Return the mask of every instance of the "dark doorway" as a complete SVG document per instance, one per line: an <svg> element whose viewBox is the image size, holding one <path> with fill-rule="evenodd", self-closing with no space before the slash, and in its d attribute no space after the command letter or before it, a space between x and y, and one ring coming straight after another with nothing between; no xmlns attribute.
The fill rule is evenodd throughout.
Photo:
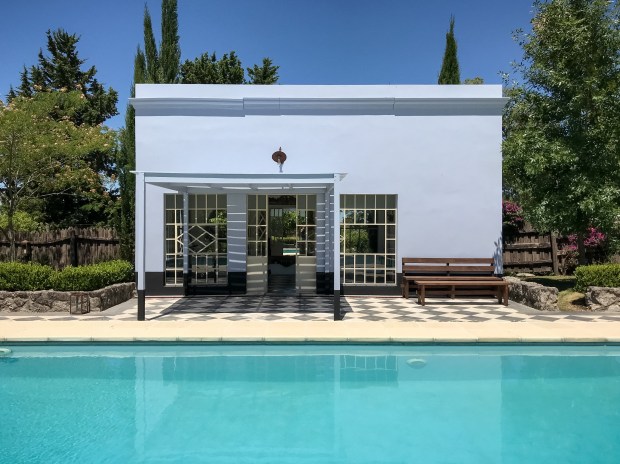
<svg viewBox="0 0 620 464"><path fill-rule="evenodd" d="M269 211L268 230L268 292L274 294L283 294L288 295L295 294L296 262L297 251L296 246L296 216L297 212L296 195L281 195L279 196L269 196L268 207Z"/></svg>

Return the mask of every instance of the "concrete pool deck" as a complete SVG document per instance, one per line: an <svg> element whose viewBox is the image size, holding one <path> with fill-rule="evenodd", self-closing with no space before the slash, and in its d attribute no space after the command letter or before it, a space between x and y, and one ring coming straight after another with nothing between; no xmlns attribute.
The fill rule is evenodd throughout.
<svg viewBox="0 0 620 464"><path fill-rule="evenodd" d="M22 313L1 313L0 326L0 343L73 342L185 342L242 343L470 343L620 343L620 318L602 313L580 314L576 318L574 313L543 313L511 303L512 308L504 309L499 305L489 305L485 312L493 315L494 319L476 319L463 315L464 320L451 320L443 316L433 316L444 303L438 301L423 308L412 306L412 319L390 319L378 320L350 317L346 316L343 321L329 320L329 313L318 313L322 320L296 320L287 318L287 313L266 312L247 319L233 320L210 318L193 320L194 313L177 316L166 311L165 304L154 299L147 302L147 321L127 320L127 312L135 316L134 302L130 301L112 310L106 318L96 315L104 315L108 311L70 318L65 314L40 318L24 318ZM452 306L452 312L470 312L481 307L479 302L472 302L478 306L465 308L461 305ZM349 301L353 313L364 311L364 306L357 301ZM387 300L382 304L387 307L402 304L402 300ZM437 317L441 319L413 319L415 315ZM168 299L167 306L172 306L178 299ZM503 316L501 310L510 311L510 317ZM227 311L216 316L233 314ZM303 312L293 313L305 316ZM163 313L167 317L157 317Z"/></svg>

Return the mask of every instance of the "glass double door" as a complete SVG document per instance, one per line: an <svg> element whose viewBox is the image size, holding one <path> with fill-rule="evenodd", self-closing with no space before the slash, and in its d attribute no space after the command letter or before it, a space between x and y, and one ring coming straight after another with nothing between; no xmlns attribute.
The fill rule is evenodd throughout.
<svg viewBox="0 0 620 464"><path fill-rule="evenodd" d="M248 195L247 228L247 291L251 294L301 294L316 293L316 195Z"/></svg>

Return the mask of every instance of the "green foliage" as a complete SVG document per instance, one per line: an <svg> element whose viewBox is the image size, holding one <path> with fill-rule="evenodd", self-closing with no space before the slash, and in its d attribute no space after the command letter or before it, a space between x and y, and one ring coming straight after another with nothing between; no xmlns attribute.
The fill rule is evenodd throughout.
<svg viewBox="0 0 620 464"><path fill-rule="evenodd" d="M160 48L159 61L159 81L165 83L176 83L178 79L181 52L179 43L177 5L177 0L162 0L162 40Z"/></svg>
<svg viewBox="0 0 620 464"><path fill-rule="evenodd" d="M69 98L59 99L56 106L50 108L49 116L58 121L68 120L78 126L99 126L107 119L117 114L117 92L111 88L107 89L96 79L96 67L84 68L85 59L80 59L77 48L79 37L60 29L53 31L47 30L47 54L40 50L37 64L23 70L18 91L10 95L9 102L19 97L28 98L44 93L81 94L80 100ZM113 187L115 180L110 177L113 171L114 143L99 147L86 155L77 172L67 175L66 169L59 169L53 174L57 181L49 189L41 188L39 193L41 210L45 221L62 227L83 224L107 223L109 214L114 207L115 192ZM66 165L62 167L72 170L72 166Z"/></svg>
<svg viewBox="0 0 620 464"><path fill-rule="evenodd" d="M446 45L441 69L438 80L438 84L449 84L456 85L460 84L460 73L457 55L457 43L454 34L454 17L451 17L449 30L446 34Z"/></svg>
<svg viewBox="0 0 620 464"><path fill-rule="evenodd" d="M577 267L574 274L576 279L575 285L575 289L580 292L584 293L589 286L608 287L620 287L620 264L604 264L600 265L581 266Z"/></svg>
<svg viewBox="0 0 620 464"><path fill-rule="evenodd" d="M27 291L42 290L51 288L51 279L55 272L51 267L38 264L28 263L29 264L14 262L2 262L0 265L0 290L7 291Z"/></svg>
<svg viewBox="0 0 620 464"><path fill-rule="evenodd" d="M51 286L54 290L63 291L90 291L102 288L113 284L132 281L134 277L133 266L128 262L119 260L115 260L98 264L85 266L71 267L67 267L53 275L51 279Z"/></svg>
<svg viewBox="0 0 620 464"><path fill-rule="evenodd" d="M215 53L211 54L205 53L191 61L187 59L180 68L180 81L184 84L243 84L245 81L243 68L241 62L233 50L229 54L225 54L218 60Z"/></svg>
<svg viewBox="0 0 620 464"><path fill-rule="evenodd" d="M99 179L89 166L87 159L90 153L104 150L114 143L113 135L104 128L99 126L77 125L71 117L88 104L80 90L69 92L40 92L31 97L16 97L8 105L0 107L0 203L7 218L7 227L1 230L14 247L15 214L33 200L45 195L61 194L70 191L74 195L79 192L72 189L77 185L98 185Z"/></svg>
<svg viewBox="0 0 620 464"><path fill-rule="evenodd" d="M48 266L30 263L4 262L0 263L0 290L11 291L31 291L51 289L62 291L90 291L99 289L113 284L132 281L134 277L133 265L125 261L116 260L98 264L75 267L68 267L59 272Z"/></svg>
<svg viewBox="0 0 620 464"><path fill-rule="evenodd" d="M345 253L372 253L372 248L370 242L368 230L367 226L348 226L344 232L344 238L346 246Z"/></svg>
<svg viewBox="0 0 620 464"><path fill-rule="evenodd" d="M511 98L504 119L504 139L503 147L505 188L515 192L529 222L539 230L555 231L564 234L577 233L580 249L588 228L595 227L609 235L616 225L620 212L620 100L620 11L618 3L604 0L554 0L546 2L538 0L534 2L535 14L530 35L517 31L517 38L524 52L523 62L516 67L523 74L524 84L512 87L507 93Z"/></svg>
<svg viewBox="0 0 620 464"><path fill-rule="evenodd" d="M260 85L268 85L277 83L279 77L278 72L279 66L275 66L270 58L263 58L262 66L255 65L251 68L247 68L248 75L250 79L248 83Z"/></svg>
<svg viewBox="0 0 620 464"><path fill-rule="evenodd" d="M44 55L42 49L38 53L38 65L32 66L29 71L25 66L22 73L18 96L29 97L39 92L54 91L68 91L75 90L80 91L88 103L81 106L79 111L74 112L71 117L76 124L98 125L118 113L116 107L118 96L116 91L110 87L107 91L96 78L96 69L94 65L83 71L82 66L86 61L79 58L77 48L79 37L74 34L70 34L62 29L46 31L48 56Z"/></svg>
<svg viewBox="0 0 620 464"><path fill-rule="evenodd" d="M145 63L145 80L139 82L150 83L159 83L159 76L158 53L155 38L153 32L151 17L147 5L145 5L143 25L144 29Z"/></svg>
<svg viewBox="0 0 620 464"><path fill-rule="evenodd" d="M35 215L25 211L15 211L13 218L13 227L16 232L31 232L36 231L42 228L42 224ZM8 215L4 212L0 212L0 230L6 230L8 226L9 220Z"/></svg>
<svg viewBox="0 0 620 464"><path fill-rule="evenodd" d="M463 82L463 84L468 85L480 85L484 84L484 80L482 77L476 76L478 77L470 78L466 78Z"/></svg>

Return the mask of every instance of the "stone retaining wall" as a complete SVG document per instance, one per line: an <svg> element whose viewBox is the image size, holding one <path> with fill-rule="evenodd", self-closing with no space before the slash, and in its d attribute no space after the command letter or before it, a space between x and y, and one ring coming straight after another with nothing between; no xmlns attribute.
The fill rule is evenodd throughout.
<svg viewBox="0 0 620 464"><path fill-rule="evenodd" d="M620 288L598 287L588 287L585 298L587 306L594 311L599 311L620 312Z"/></svg>
<svg viewBox="0 0 620 464"><path fill-rule="evenodd" d="M559 311L558 302L558 289L554 287L547 287L534 282L523 281L515 277L505 277L505 280L509 282L509 299L511 300L542 311Z"/></svg>
<svg viewBox="0 0 620 464"><path fill-rule="evenodd" d="M44 290L42 291L20 291L14 292L0 291L0 311L8 311L15 312L19 311L40 312L69 312L71 292L65 292L50 290ZM95 291L87 292L89 298L91 311L102 311L132 298L135 291L135 282L115 284Z"/></svg>

